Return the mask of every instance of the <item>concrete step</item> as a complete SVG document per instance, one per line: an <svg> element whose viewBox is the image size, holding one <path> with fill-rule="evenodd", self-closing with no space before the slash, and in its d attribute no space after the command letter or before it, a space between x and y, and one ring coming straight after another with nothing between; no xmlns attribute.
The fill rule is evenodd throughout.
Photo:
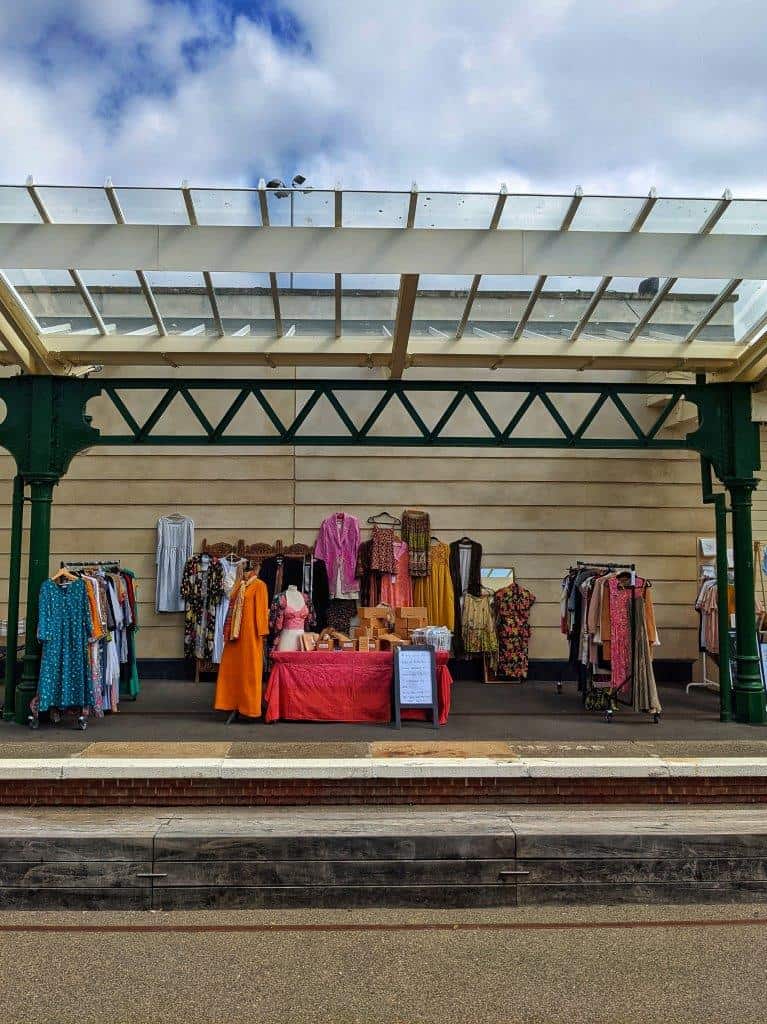
<svg viewBox="0 0 767 1024"><path fill-rule="evenodd" d="M575 808L343 808L240 810L227 808L119 810L32 809L0 812L0 909L143 909L395 907L451 908L556 904L753 902L767 899L767 808L581 807Z"/></svg>

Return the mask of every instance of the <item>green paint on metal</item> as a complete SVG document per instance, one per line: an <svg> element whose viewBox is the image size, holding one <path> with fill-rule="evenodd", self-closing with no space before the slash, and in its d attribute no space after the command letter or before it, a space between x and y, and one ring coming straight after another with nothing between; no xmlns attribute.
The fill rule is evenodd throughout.
<svg viewBox="0 0 767 1024"><path fill-rule="evenodd" d="M24 481L22 475L18 474L14 477L12 496L8 597L6 655L3 718L10 721L14 716L17 673L18 633L24 500Z"/></svg>
<svg viewBox="0 0 767 1024"><path fill-rule="evenodd" d="M0 443L14 455L21 476L33 487L26 653L22 679L17 689L16 716L22 721L37 679L37 592L48 571L52 489L77 453L93 446L248 446L311 445L421 448L427 446L495 448L655 450L686 449L698 452L720 479L732 495L737 607L738 673L734 697L735 715L740 721L765 722L764 696L759 677L753 615L753 552L751 546L750 502L759 463L758 427L750 420L750 385L736 383L668 385L487 381L265 380L129 378L103 381L40 376L0 379L0 397L6 402L7 414L0 426ZM109 434L96 431L85 412L88 400L100 395L111 404L128 433ZM684 399L698 408L699 424L688 436L658 436L672 411ZM179 435L162 428L163 417L175 398L180 396L200 426L200 433ZM227 433L249 396L254 396L271 427L250 433ZM446 431L464 398L474 406L488 431L454 435ZM338 432L330 435L305 432L311 412L322 399L336 415ZM161 397L143 424L130 412L128 396L135 391L161 391ZM194 395L211 390L232 396L225 414L214 424ZM559 402L562 396L590 396L594 399L576 427L570 427ZM359 429L341 400L344 393L369 394L370 409ZM531 437L519 431L533 403L549 418L549 433ZM283 422L266 394L287 391L298 398L291 422ZM445 400L430 430L413 400L427 393ZM406 429L370 436L393 400ZM620 425L603 436L587 436L606 402ZM664 396L661 410L630 410L627 399L643 396ZM505 413L492 415L486 401L494 396ZM722 520L717 512L717 532L721 540ZM519 399L515 413L506 406Z"/></svg>

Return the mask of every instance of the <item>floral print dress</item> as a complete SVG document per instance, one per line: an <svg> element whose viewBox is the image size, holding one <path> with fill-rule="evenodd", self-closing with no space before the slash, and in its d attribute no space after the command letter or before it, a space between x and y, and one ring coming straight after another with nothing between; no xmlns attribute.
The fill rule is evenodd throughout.
<svg viewBox="0 0 767 1024"><path fill-rule="evenodd" d="M530 591L515 582L509 586L497 591L494 598L494 609L499 646L498 675L512 679L526 679L528 672L528 652L531 630L529 621L530 611L536 599Z"/></svg>
<svg viewBox="0 0 767 1024"><path fill-rule="evenodd" d="M180 592L185 602L184 657L210 660L213 656L217 607L224 594L224 571L219 559L208 555L198 555L189 559L185 565Z"/></svg>

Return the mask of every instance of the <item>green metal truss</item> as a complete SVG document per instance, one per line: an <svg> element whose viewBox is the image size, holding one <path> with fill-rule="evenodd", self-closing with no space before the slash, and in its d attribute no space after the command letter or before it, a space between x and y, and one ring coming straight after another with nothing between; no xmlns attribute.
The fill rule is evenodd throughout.
<svg viewBox="0 0 767 1024"><path fill-rule="evenodd" d="M705 384L560 383L320 380L243 380L135 378L98 380L41 376L22 376L0 380L0 397L6 405L6 417L0 425L0 442L15 458L19 475L14 490L12 561L18 563L22 501L31 502L26 651L21 682L6 677L6 715L14 690L16 718L22 721L36 685L39 650L34 634L37 620L37 593L49 570L51 501L54 487L77 453L98 446L324 446L528 448L653 450L682 449L696 451L729 491L735 556L738 667L732 711L737 720L763 724L767 719L753 624L754 573L750 507L759 463L759 429L751 420L751 386L737 383ZM685 435L662 436L662 429L681 400L693 403L699 412L697 428ZM163 428L163 417L176 398L186 403L200 431L181 435ZM96 397L110 404L125 430L111 435L94 427L85 409ZM237 415L252 395L271 427L242 433L231 430ZM468 402L483 423L483 428L465 436L449 430L456 412ZM336 413L336 432L310 433L310 416L321 401ZM161 392L151 413L141 420L130 411L130 392ZM202 393L213 391L230 396L226 411L215 421L203 410ZM440 396L440 413L430 427L417 407L418 396ZM549 431L531 436L523 427L534 404L538 423L542 408L550 419ZM295 394L294 415L281 417L269 396L279 392ZM568 421L561 400L578 395L587 400L578 423ZM641 396L664 396L656 411L642 406L641 424L627 404ZM616 429L606 434L593 434L598 415L609 406ZM397 432L374 433L385 412L397 409ZM348 394L354 394L354 416L344 401ZM508 398L508 411L502 416L497 410Z"/></svg>

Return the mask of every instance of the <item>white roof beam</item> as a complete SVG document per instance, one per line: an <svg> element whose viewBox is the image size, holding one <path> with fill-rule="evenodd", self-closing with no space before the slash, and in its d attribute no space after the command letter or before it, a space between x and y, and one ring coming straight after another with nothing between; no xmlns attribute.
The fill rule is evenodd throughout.
<svg viewBox="0 0 767 1024"><path fill-rule="evenodd" d="M247 324L237 330L233 331L231 335L233 337L241 337L248 336L251 332L251 324Z"/></svg>
<svg viewBox="0 0 767 1024"><path fill-rule="evenodd" d="M165 326L163 318L147 277L143 270L136 270L136 275L143 294L155 324L159 336L167 336L168 332ZM105 185L105 191L116 222L122 225L127 224L116 190L113 185L111 178L107 178Z"/></svg>
<svg viewBox="0 0 767 1024"><path fill-rule="evenodd" d="M277 272L269 271L269 278L275 329L275 334L278 338L283 336L283 324L281 312L277 276ZM270 228L270 222L265 179L260 179L258 184L259 200L262 223L262 229ZM290 228L291 233L296 229Z"/></svg>
<svg viewBox="0 0 767 1024"><path fill-rule="evenodd" d="M211 309L213 320L219 335L223 336L225 332L219 308L218 301L210 271L203 269L202 274ZM189 183L185 181L180 185L189 221L192 227L199 227L198 220Z"/></svg>
<svg viewBox="0 0 767 1024"><path fill-rule="evenodd" d="M60 372L41 338L41 327L24 300L5 273L0 270L0 310L5 324L4 333L6 348L10 345L27 372L34 373L39 372L41 368L46 372L54 374Z"/></svg>
<svg viewBox="0 0 767 1024"><path fill-rule="evenodd" d="M158 336L158 331L156 325L148 325L126 333L126 336L130 337L133 336Z"/></svg>
<svg viewBox="0 0 767 1024"><path fill-rule="evenodd" d="M210 338L201 324L195 335L172 335L163 340L162 352L155 339L129 338L123 335L105 337L74 335L59 336L57 354L73 362L136 365L157 365L170 358L176 364L215 365L217 361L239 365L263 365L267 357L282 365L330 366L367 364L369 358L378 366L390 365L392 341L384 336L358 335L335 339L332 334L297 336L278 340L265 336ZM573 343L567 337L525 338L511 347L506 339L478 337L457 341L453 339L411 338L407 350L408 366L463 366L486 367L501 358L506 366L576 368L592 358L597 368L673 369L722 371L734 367L740 347L729 343L696 342L686 345L682 339L637 345L623 341L584 337Z"/></svg>
<svg viewBox="0 0 767 1024"><path fill-rule="evenodd" d="M577 340L580 336L594 313L600 301L613 279L613 275L607 275L602 277L593 294L587 306L569 337L573 341ZM652 188L629 229L630 234L640 231L653 209L657 201L657 191Z"/></svg>
<svg viewBox="0 0 767 1024"><path fill-rule="evenodd" d="M107 333L102 317L93 299L78 270L73 268L67 268L69 275L81 297L99 333L103 334ZM51 226L54 222L31 176L27 179L26 186L27 190L44 224Z"/></svg>
<svg viewBox="0 0 767 1024"><path fill-rule="evenodd" d="M634 341L640 335L657 311L680 277L689 275L678 274L674 276L668 276L660 287L658 292L650 303L642 316L629 334L629 341ZM729 189L725 189L722 197L706 219L697 234L701 237L708 236L721 217L726 211L732 201L732 195Z"/></svg>
<svg viewBox="0 0 767 1024"><path fill-rule="evenodd" d="M460 339L464 334L478 290L482 275L475 273L468 293L466 303L455 333L455 338ZM496 230L500 222L507 196L507 187L503 182L500 187L499 193L489 225L489 230Z"/></svg>
<svg viewBox="0 0 767 1024"><path fill-rule="evenodd" d="M721 290L717 296L698 321L691 329L685 338L688 343L694 341L702 330L731 297L734 292L742 284L742 279L736 278L729 281Z"/></svg>
<svg viewBox="0 0 767 1024"><path fill-rule="evenodd" d="M518 340L522 335L532 314L533 310L547 279L548 274L540 274L533 288L512 336L512 340ZM560 227L560 232L568 232L582 200L583 192L582 188L578 187L571 200Z"/></svg>
<svg viewBox="0 0 767 1024"><path fill-rule="evenodd" d="M449 336L447 333L434 327L430 325L427 325L427 331L431 336L439 338L448 338Z"/></svg>
<svg viewBox="0 0 767 1024"><path fill-rule="evenodd" d="M66 333L71 332L71 323L66 322L40 328L40 334L43 335Z"/></svg>
<svg viewBox="0 0 767 1024"><path fill-rule="evenodd" d="M287 272L321 274L397 274L472 275L477 273L516 276L556 275L566 277L660 277L767 280L767 248L763 235L712 234L707 236L673 232L547 231L543 230L423 229L408 231L401 228L264 228L217 226L82 224L21 224L0 222L0 251L12 252L14 265L20 270L67 269L75 259L83 269L130 270L142 265L148 271L197 271L204 265L219 273Z"/></svg>
<svg viewBox="0 0 767 1024"><path fill-rule="evenodd" d="M206 334L205 324L203 323L194 326L180 333L180 336L184 337L188 337L204 335Z"/></svg>

